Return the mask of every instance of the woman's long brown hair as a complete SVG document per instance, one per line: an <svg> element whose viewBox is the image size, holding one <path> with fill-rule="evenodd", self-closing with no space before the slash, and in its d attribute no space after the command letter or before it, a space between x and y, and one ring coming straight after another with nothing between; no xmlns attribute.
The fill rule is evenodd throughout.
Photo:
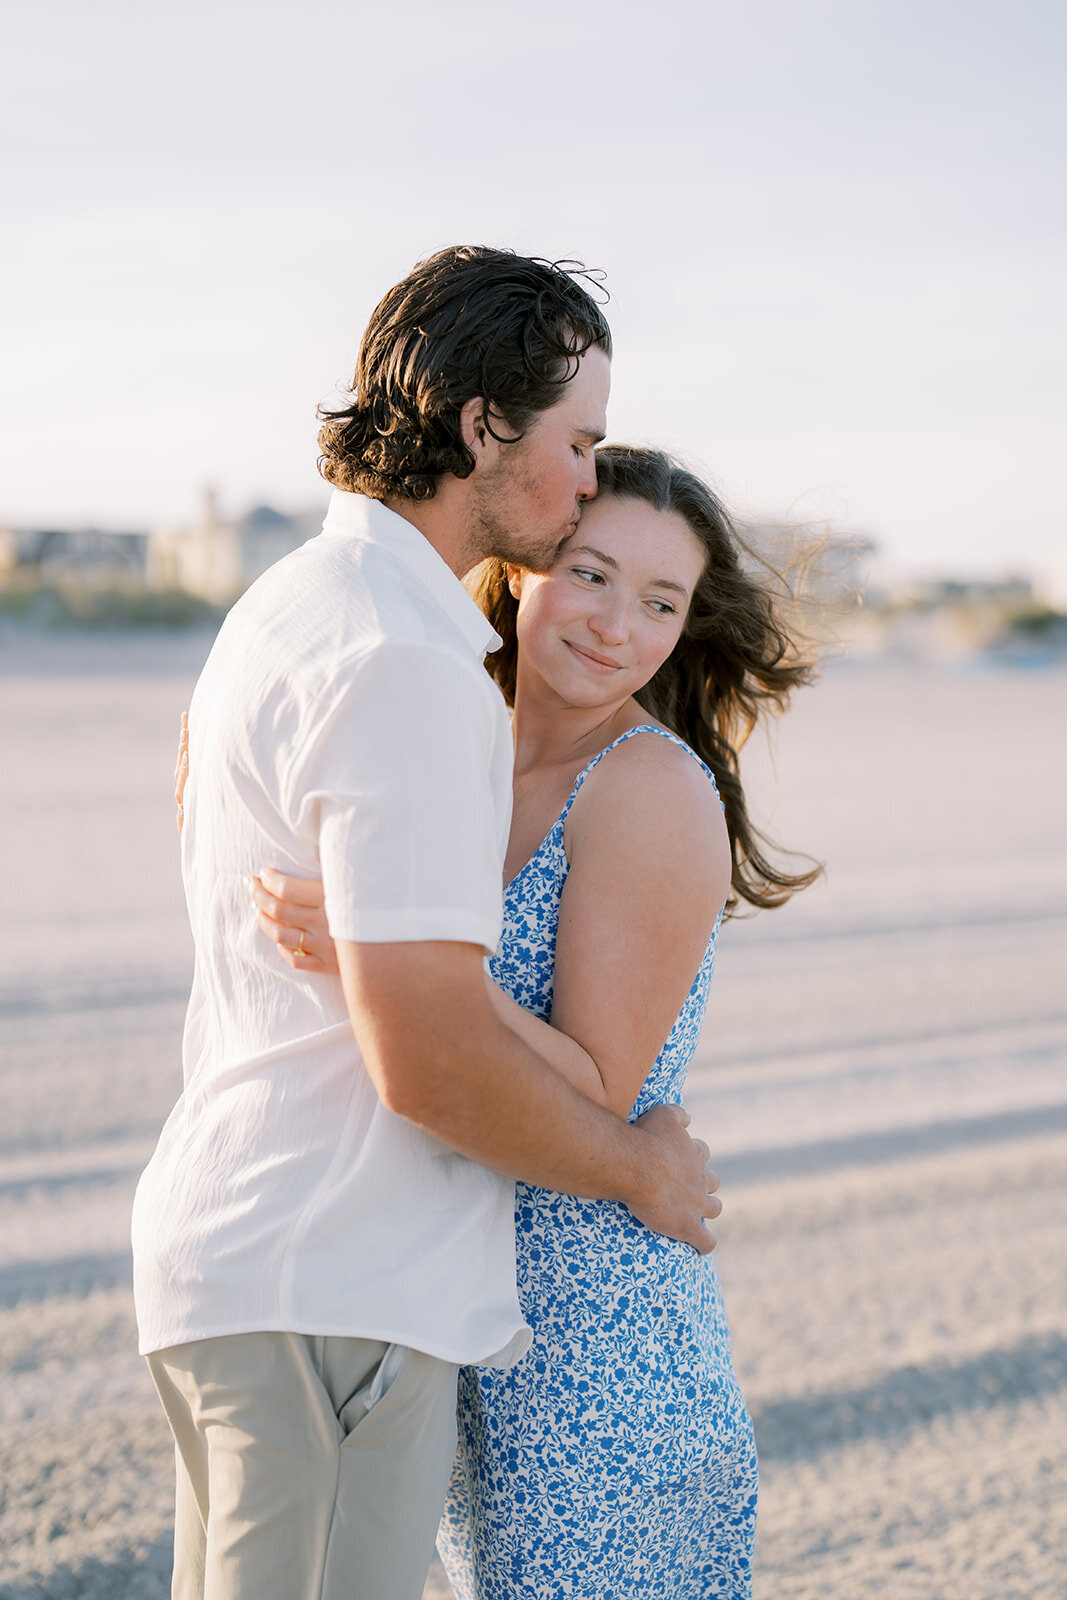
<svg viewBox="0 0 1067 1600"><path fill-rule="evenodd" d="M750 820L739 774L739 752L761 718L784 710L793 689L814 679L817 665L786 626L770 575L765 583L742 565L745 548L721 502L701 480L660 451L612 444L596 451L599 495L643 501L658 511L680 514L708 554L678 645L653 678L634 696L645 710L685 741L712 770L723 802L732 853L732 891L726 911L734 911L740 899L757 908L777 907L822 875L819 863L799 872L787 872L766 853L775 848ZM517 668L516 602L509 591L506 564L492 559L478 569L471 590L504 643L485 664L509 703L514 704Z"/></svg>

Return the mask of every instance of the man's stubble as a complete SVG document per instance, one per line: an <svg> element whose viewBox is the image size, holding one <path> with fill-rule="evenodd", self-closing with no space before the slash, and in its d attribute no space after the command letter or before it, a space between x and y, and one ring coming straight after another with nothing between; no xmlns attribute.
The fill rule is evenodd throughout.
<svg viewBox="0 0 1067 1600"><path fill-rule="evenodd" d="M498 467L481 483L469 502L464 555L471 566L491 557L537 572L546 572L551 568L571 532L569 524L548 532L532 532L522 526L524 508L536 502L541 482L524 458L522 442L511 446ZM573 515L580 515L580 506L576 504Z"/></svg>

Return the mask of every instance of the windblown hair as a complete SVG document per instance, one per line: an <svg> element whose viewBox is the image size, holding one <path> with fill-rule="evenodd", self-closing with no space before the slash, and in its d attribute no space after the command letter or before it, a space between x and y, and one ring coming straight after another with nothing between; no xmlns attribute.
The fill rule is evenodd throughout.
<svg viewBox="0 0 1067 1600"><path fill-rule="evenodd" d="M554 263L488 247L448 247L424 261L386 295L372 315L361 345L347 407L321 411L319 472L336 487L383 499L427 500L433 497L442 474L468 477L475 459L462 440L459 417L465 403L474 397L484 400L488 430L502 442L517 442L536 415L554 405L578 369L580 356L594 345L611 355L610 330L600 307L576 278L597 277L575 261Z"/></svg>
<svg viewBox="0 0 1067 1600"><path fill-rule="evenodd" d="M761 718L784 710L793 689L814 679L817 665L787 628L775 590L779 576L768 569L766 583L746 569L742 556L750 555L720 501L705 484L663 452L611 444L597 450L598 496L644 501L658 512L677 512L705 547L707 561L693 596L683 632L670 657L635 697L643 708L691 746L713 772L723 802L732 853L732 891L726 910L734 912L740 899L757 908L777 907L821 876L823 868L815 862L805 871L787 872L766 854L775 848L750 820L739 774L739 751ZM514 702L518 660L517 603L508 590L506 563L489 559L477 571L473 593L504 643L485 663L510 704Z"/></svg>

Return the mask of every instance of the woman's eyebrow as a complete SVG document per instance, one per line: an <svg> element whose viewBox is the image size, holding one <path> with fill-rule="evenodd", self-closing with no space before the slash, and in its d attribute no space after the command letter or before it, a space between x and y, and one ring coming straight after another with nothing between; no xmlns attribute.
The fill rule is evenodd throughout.
<svg viewBox="0 0 1067 1600"><path fill-rule="evenodd" d="M590 554L614 570L619 571L619 564L615 559L591 546L584 545L577 547L568 548L568 555L574 555L582 553Z"/></svg>

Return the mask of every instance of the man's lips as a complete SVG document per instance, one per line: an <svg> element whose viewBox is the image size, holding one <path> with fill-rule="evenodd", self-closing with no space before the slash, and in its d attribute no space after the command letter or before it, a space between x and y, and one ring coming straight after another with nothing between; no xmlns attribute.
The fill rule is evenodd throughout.
<svg viewBox="0 0 1067 1600"><path fill-rule="evenodd" d="M580 657L603 670L619 670L621 664L586 647L580 647L569 641L563 640L567 647Z"/></svg>

